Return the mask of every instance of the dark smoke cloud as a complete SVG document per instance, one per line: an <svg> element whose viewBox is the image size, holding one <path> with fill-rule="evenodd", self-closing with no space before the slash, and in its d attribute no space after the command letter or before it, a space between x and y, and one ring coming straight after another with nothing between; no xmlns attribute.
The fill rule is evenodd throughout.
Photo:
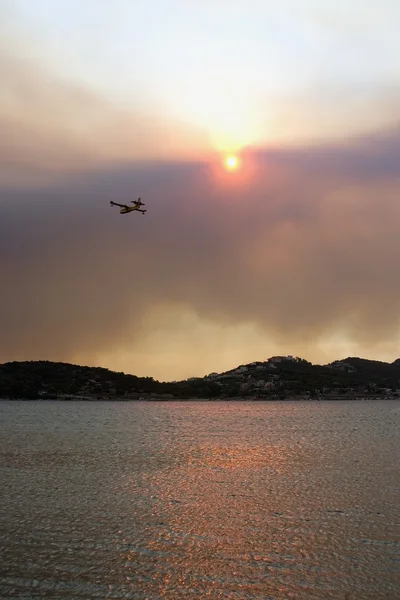
<svg viewBox="0 0 400 600"><path fill-rule="evenodd" d="M400 279L399 261L400 217L400 130L399 126L340 144L298 148L253 150L244 155L244 166L253 165L251 176L237 186L218 180L206 162L138 160L123 146L117 150L121 128L110 125L120 116L88 94L71 92L19 67L11 74L9 62L2 61L13 94L0 100L0 211L0 360L31 359L73 360L84 355L93 364L98 356L140 348L156 326L155 314L168 314L169 309L190 310L208 322L230 326L251 323L269 339L306 349L339 330L366 349L398 340ZM127 202L141 194L149 213L123 216L108 201ZM81 107L86 116L97 106L99 130L92 126L75 131L72 126ZM138 136L146 137L146 125L135 116ZM15 106L9 98L32 97ZM153 125L149 154L157 138ZM46 101L39 100L41 91L47 89ZM51 108L54 119L46 118Z"/></svg>
<svg viewBox="0 0 400 600"><path fill-rule="evenodd" d="M314 164L311 149L258 156L258 171L250 189L222 191L213 183L205 165L156 164L70 177L58 185L37 190L1 190L0 236L2 291L0 299L1 359L47 356L67 360L79 350L91 355L108 348L139 344L148 331L142 328L144 314L155 307L189 306L202 317L230 324L251 322L277 338L313 340L343 326L355 340L367 345L398 336L400 279L398 264L400 224L399 181L392 150L395 146L391 132L371 149L370 140L340 149L316 149ZM140 192L147 203L148 215L121 216L107 205L110 199L124 202ZM276 171L272 191L267 176ZM356 165L353 178L349 163Z"/></svg>

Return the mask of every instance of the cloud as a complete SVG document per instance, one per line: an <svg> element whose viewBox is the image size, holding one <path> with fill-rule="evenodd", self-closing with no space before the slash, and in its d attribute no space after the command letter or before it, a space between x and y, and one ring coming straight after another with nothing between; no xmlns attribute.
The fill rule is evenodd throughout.
<svg viewBox="0 0 400 600"><path fill-rule="evenodd" d="M341 142L296 147L253 149L243 153L243 171L234 175L220 174L212 160L184 160L176 156L188 149L185 131L148 114L121 111L89 91L60 82L21 60L4 56L0 62L0 78L7 83L0 92L0 274L0 360L26 359L81 360L94 364L106 356L114 365L131 353L139 360L130 370L139 374L167 374L158 364L164 354L170 379L220 368L223 352L238 363L249 354L249 343L258 348L286 347L306 357L316 356L315 349L341 335L366 353L375 348L393 348L398 340L400 278L397 259L400 234L399 171L400 129L397 120L385 130ZM123 216L108 201L127 202L140 195L147 204L148 213ZM171 131L177 131L177 140L170 144ZM328 351L334 354L339 342Z"/></svg>
<svg viewBox="0 0 400 600"><path fill-rule="evenodd" d="M0 226L2 289L0 300L0 359L46 357L67 360L81 354L93 359L102 354L137 348L161 325L154 315L168 315L169 311L189 310L205 321L228 327L251 325L274 341L306 347L341 329L364 348L397 338L400 312L398 306L400 279L398 268L398 242L400 231L399 179L395 158L400 137L395 130L343 146L250 154L245 159L258 165L251 184L236 188L216 182L205 164L157 163L81 173L45 189L1 190L2 217ZM140 193L147 204L148 214L122 216L107 204L110 199L126 202Z"/></svg>
<svg viewBox="0 0 400 600"><path fill-rule="evenodd" d="M30 58L20 50L6 46L0 46L0 78L2 82L0 93L0 182L9 184L16 181L35 182L45 182L57 175L74 171L80 171L119 161L146 160L156 158L160 160L182 154L183 148L189 155L200 151L207 142L204 135L176 119L169 119L153 106L150 99L142 97L138 89L136 103L128 109L122 108L81 85L75 84L54 75L36 60Z"/></svg>

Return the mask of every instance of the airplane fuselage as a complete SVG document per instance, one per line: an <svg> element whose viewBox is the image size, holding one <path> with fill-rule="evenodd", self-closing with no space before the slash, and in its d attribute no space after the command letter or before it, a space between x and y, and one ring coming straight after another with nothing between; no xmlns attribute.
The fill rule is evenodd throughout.
<svg viewBox="0 0 400 600"><path fill-rule="evenodd" d="M138 207L124 207L120 209L120 214L125 214L129 213L133 211L138 211L143 213L147 211L141 209Z"/></svg>
<svg viewBox="0 0 400 600"><path fill-rule="evenodd" d="M139 200L135 202L133 206L124 205L116 202L110 201L110 205L113 206L119 206L120 208L120 214L126 214L135 211L141 212L143 215L146 211L144 208L144 210L140 208L144 203L140 201L140 198Z"/></svg>

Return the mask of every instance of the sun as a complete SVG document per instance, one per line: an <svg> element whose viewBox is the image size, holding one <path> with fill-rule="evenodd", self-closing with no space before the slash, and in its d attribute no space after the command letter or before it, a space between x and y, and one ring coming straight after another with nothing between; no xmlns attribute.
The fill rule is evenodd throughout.
<svg viewBox="0 0 400 600"><path fill-rule="evenodd" d="M239 161L236 155L229 155L225 160L225 165L227 169L232 171L237 169L239 165Z"/></svg>

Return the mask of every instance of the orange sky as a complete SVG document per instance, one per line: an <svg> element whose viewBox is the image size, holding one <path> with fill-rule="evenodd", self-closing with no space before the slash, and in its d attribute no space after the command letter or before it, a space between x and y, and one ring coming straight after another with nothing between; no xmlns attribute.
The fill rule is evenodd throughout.
<svg viewBox="0 0 400 600"><path fill-rule="evenodd" d="M217 42L222 16L206 2L190 11L177 2L180 22L174 42L158 37L153 29L141 63L132 49L129 69L117 41L124 15L128 20L131 3L116 2L105 47L100 46L90 20L95 14L99 30L107 23L105 3L93 14L72 2L75 23L63 2L49 12L42 0L34 13L27 2L1 3L3 36L0 48L0 258L2 289L0 296L0 360L48 359L91 364L167 380L220 371L248 361L265 359L274 354L294 354L316 362L326 362L351 354L386 360L398 358L399 292L398 250L400 235L399 174L400 143L398 85L390 60L380 69L373 59L376 48L371 44L372 18L356 26L348 14L320 13L311 1L299 28L282 13L265 13L257 2L258 18L282 21L281 38L274 34L264 48L255 20L239 2L224 20L230 34L230 62ZM322 63L306 61L323 32L329 32L331 46L338 49ZM129 202L139 195L146 203L147 215L121 215L108 201ZM357 42L357 51L365 76L341 54L340 41L349 43L352 35ZM213 53L200 58L205 32L197 27L203 18L211 34ZM190 39L189 53L198 66L196 79L185 58L176 53ZM395 40L389 27L382 50L396 61ZM283 55L274 54L274 81L265 74L273 47L286 47ZM238 169L226 170L225 159L232 154L238 157ZM236 35L241 29L254 54L249 54ZM361 60L362 50L369 56L369 71ZM82 65L77 62L76 48L82 51ZM96 67L94 48L102 55ZM224 73L224 89L217 73Z"/></svg>

